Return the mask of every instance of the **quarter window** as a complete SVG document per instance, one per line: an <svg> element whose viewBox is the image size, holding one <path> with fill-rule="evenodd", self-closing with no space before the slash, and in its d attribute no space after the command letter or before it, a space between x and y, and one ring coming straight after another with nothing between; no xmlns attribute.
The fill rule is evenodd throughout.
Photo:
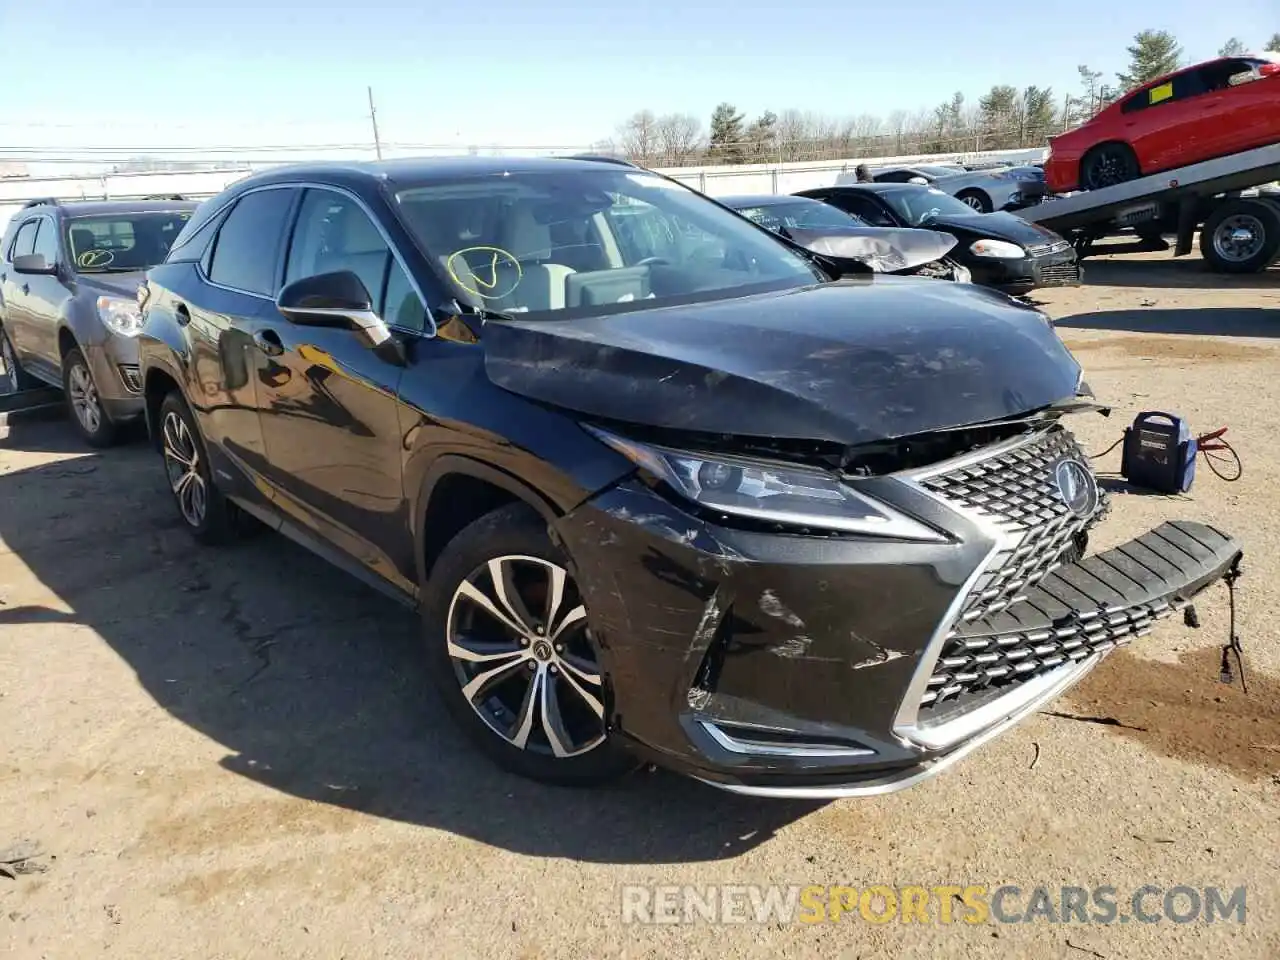
<svg viewBox="0 0 1280 960"><path fill-rule="evenodd" d="M39 221L39 229L36 235L33 253L43 255L47 264L51 265L58 262L59 245L57 238L57 227L52 220L46 218Z"/></svg>
<svg viewBox="0 0 1280 960"><path fill-rule="evenodd" d="M31 254L34 250L37 229L40 221L36 219L32 219L21 225L15 236L10 253L11 258Z"/></svg>
<svg viewBox="0 0 1280 960"><path fill-rule="evenodd" d="M295 192L289 189L267 189L246 194L236 204L221 227L215 242L209 272L211 281L234 289L269 297L277 292L277 265L286 219Z"/></svg>

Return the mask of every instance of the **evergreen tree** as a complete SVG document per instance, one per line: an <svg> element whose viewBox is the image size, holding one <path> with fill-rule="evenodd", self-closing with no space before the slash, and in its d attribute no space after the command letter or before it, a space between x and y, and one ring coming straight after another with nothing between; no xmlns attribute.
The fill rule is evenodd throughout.
<svg viewBox="0 0 1280 960"><path fill-rule="evenodd" d="M744 117L731 103L723 102L714 109L710 123L709 149L711 154L722 162L731 163L742 163L744 134L743 125Z"/></svg>
<svg viewBox="0 0 1280 960"><path fill-rule="evenodd" d="M1240 56L1246 52L1245 46L1239 38L1232 37L1219 49L1218 54L1221 57L1236 57Z"/></svg>
<svg viewBox="0 0 1280 960"><path fill-rule="evenodd" d="M1280 52L1280 33L1274 33L1268 41L1264 49L1271 52Z"/></svg>
<svg viewBox="0 0 1280 960"><path fill-rule="evenodd" d="M1156 78L1178 69L1182 62L1182 49L1173 35L1167 31L1145 30L1135 35L1133 44L1127 48L1130 58L1129 72L1116 75L1122 87L1127 90L1140 86Z"/></svg>

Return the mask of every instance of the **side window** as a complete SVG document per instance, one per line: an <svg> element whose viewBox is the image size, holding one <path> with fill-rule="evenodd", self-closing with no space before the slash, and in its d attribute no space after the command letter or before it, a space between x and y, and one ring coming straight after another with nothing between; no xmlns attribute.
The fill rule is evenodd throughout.
<svg viewBox="0 0 1280 960"><path fill-rule="evenodd" d="M839 197L836 205L848 212L864 220L874 226L895 226L893 219L886 214L873 199L861 196L855 195L846 197Z"/></svg>
<svg viewBox="0 0 1280 960"><path fill-rule="evenodd" d="M42 254L47 264L53 264L59 261L59 243L57 235L57 226L55 222L47 217L39 221L39 228L35 238L33 253Z"/></svg>
<svg viewBox="0 0 1280 960"><path fill-rule="evenodd" d="M286 218L295 193L293 189L267 189L247 194L239 199L219 230L213 250L208 274L212 281L234 289L269 297L275 295L278 256L282 242Z"/></svg>
<svg viewBox="0 0 1280 960"><path fill-rule="evenodd" d="M385 322L391 325L411 330L422 331L426 328L426 311L424 305L399 262L392 259L386 288L384 309L381 314Z"/></svg>
<svg viewBox="0 0 1280 960"><path fill-rule="evenodd" d="M15 236L10 252L10 259L19 256L31 254L34 250L37 229L40 221L35 218L22 224Z"/></svg>
<svg viewBox="0 0 1280 960"><path fill-rule="evenodd" d="M321 189L311 189L306 192L300 208L285 271L285 283L325 273L348 270L359 276L370 294L375 310L382 304L387 286L388 267L393 260L389 247L374 223L355 201L341 194Z"/></svg>

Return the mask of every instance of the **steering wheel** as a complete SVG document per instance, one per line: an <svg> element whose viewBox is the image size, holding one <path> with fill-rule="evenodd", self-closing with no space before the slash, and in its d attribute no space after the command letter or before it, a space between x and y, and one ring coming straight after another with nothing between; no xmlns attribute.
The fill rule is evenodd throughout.
<svg viewBox="0 0 1280 960"><path fill-rule="evenodd" d="M673 265L671 261L667 258L662 256L650 256L640 260L633 265L637 267L641 266L660 265Z"/></svg>

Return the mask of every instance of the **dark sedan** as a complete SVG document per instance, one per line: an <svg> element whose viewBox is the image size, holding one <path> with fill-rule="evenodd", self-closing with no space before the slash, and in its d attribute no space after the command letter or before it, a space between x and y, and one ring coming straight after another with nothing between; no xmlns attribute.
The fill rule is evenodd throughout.
<svg viewBox="0 0 1280 960"><path fill-rule="evenodd" d="M947 254L955 247L956 239L948 233L922 229L904 229L877 227L821 201L791 195L737 195L717 198L718 202L735 210L760 225L819 254L841 260L841 255L857 251L853 257L870 266L877 272L971 282L970 272Z"/></svg>
<svg viewBox="0 0 1280 960"><path fill-rule="evenodd" d="M1068 241L1052 231L1007 212L979 213L945 192L925 185L867 183L800 190L796 195L824 201L875 226L934 229L952 234L959 241L951 256L971 271L974 283L993 287L1011 295L1023 295L1037 288L1059 286L1079 286L1083 277L1075 250Z"/></svg>

